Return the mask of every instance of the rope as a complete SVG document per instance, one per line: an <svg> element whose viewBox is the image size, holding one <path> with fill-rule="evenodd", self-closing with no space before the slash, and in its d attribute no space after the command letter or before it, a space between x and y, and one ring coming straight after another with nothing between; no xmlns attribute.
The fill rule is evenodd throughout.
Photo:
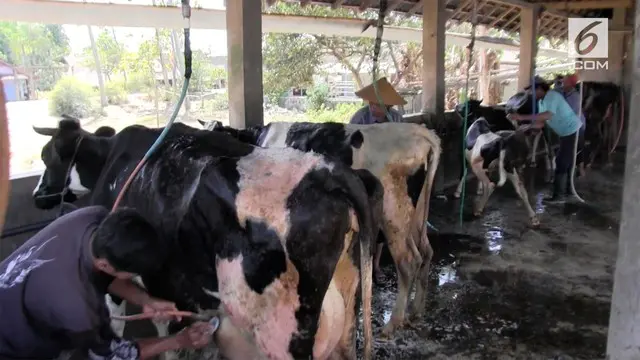
<svg viewBox="0 0 640 360"><path fill-rule="evenodd" d="M574 153L573 162L572 166L570 170L570 185L572 194L579 202L585 203L585 200L580 197L575 188L575 184L574 182L578 150L579 136L580 128L576 133L574 144ZM580 103L579 108L578 119L581 119L582 115L582 103L584 84L581 84L580 89Z"/></svg>
<svg viewBox="0 0 640 360"><path fill-rule="evenodd" d="M466 190L466 179L468 171L467 167L466 148L466 137L469 114L469 94L470 72L472 64L472 58L476 35L478 1L474 1L474 6L472 20L471 40L467 48L469 50L468 54L465 84L465 111L462 129L462 165L463 169L462 180L462 187L460 196L459 217L459 225L462 226L463 222L463 218L464 202ZM485 191L489 191L489 189L482 189Z"/></svg>
<svg viewBox="0 0 640 360"><path fill-rule="evenodd" d="M155 152L166 136L174 123L185 99L192 73L192 54L190 40L190 28L191 8L188 0L182 0L182 13L183 17L187 22L184 31L184 44L185 78L179 100L169 121L160 135L152 145L134 169L123 186L114 203L112 210L112 213L117 208L123 197L126 191L139 171L149 158Z"/></svg>

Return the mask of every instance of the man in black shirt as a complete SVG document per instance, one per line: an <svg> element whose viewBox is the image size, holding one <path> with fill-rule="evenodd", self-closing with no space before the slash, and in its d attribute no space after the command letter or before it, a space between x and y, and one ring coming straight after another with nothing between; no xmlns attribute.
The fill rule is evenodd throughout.
<svg viewBox="0 0 640 360"><path fill-rule="evenodd" d="M206 323L197 323L174 336L131 341L119 338L111 330L109 313L105 303L105 293L111 293L143 307L143 311L154 313L161 318L163 311L176 310L173 303L153 298L131 281L133 276L155 270L162 250L153 245L154 228L132 209L120 209L112 214L99 205L80 209L59 218L31 238L0 264L0 359L53 359L68 351L81 351L91 360L115 360L148 359L167 351L185 348L202 348L211 341L211 327Z"/></svg>

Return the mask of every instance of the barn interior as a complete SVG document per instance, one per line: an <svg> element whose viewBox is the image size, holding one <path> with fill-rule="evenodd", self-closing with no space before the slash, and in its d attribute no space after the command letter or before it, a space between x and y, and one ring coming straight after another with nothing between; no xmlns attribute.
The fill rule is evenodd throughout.
<svg viewBox="0 0 640 360"><path fill-rule="evenodd" d="M409 37L422 43L423 61L420 112L404 115L404 121L423 124L437 132L443 140L443 154L431 203L429 237L435 252L424 319L404 327L390 340L376 335L389 318L395 297L395 269L387 254L383 257L385 282L374 287L374 309L375 359L636 359L640 341L633 329L640 319L640 288L636 279L640 277L640 246L635 235L640 232L640 222L633 221L640 212L639 158L633 148L640 142L640 130L633 119L640 111L636 95L640 90L640 38L635 30L640 16L639 0L389 0L387 11L422 18L423 28L410 31L387 27L382 38L394 41ZM519 41L510 43L486 36L467 34L453 39L466 46L473 37L476 47L519 50L517 89L523 89L537 73L536 54L551 50L538 47L541 38L567 39L570 18L608 18L608 58L608 68L576 70L582 82L612 83L618 86L624 99L610 117L617 123L612 135L615 140L603 139L605 151L585 177L576 180L576 189L586 203L573 202L560 206L546 206L542 200L548 189L541 168L527 170L526 181L530 199L541 219L540 227L530 227L524 208L509 185L496 191L482 217L472 217L471 190L462 203L451 196L462 169L463 120L445 107L444 41L455 38L447 34L446 21L470 22L519 34ZM312 31L330 35L375 37L374 27L361 33L362 21L263 14L263 3L253 0L226 1L226 11L193 8L192 28L226 28L229 53L229 125L240 128L264 124L261 39L256 35L268 28L276 32ZM2 21L109 26L182 27L181 16L171 7L68 2L53 0L3 0ZM56 217L58 210L44 211L33 207L32 193L41 173L13 175L8 213L0 243L1 260ZM377 10L381 4L379 0L301 0L299 4ZM126 336L140 337L153 331L150 325L128 326ZM212 358L211 354L198 353L184 358Z"/></svg>

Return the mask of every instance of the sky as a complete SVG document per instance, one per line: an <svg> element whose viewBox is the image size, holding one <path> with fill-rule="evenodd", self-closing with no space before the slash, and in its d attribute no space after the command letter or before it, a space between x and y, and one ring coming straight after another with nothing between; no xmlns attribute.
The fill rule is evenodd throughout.
<svg viewBox="0 0 640 360"><path fill-rule="evenodd" d="M195 29L191 31L192 49L208 50L214 56L226 55L227 51L225 30L210 30ZM145 40L153 38L154 34L154 28L133 28L115 27L118 42L124 45L129 50L136 51L139 45ZM83 25L63 25L66 33L69 38L72 53L77 54L82 53L83 49L90 46L90 42L88 34L87 27ZM93 3L105 3L139 5L151 5L153 0L92 0L86 2ZM224 9L224 0L192 0L192 7L195 4L203 8ZM94 37L101 31L98 27L93 27ZM62 0L73 2L84 2L81 0Z"/></svg>

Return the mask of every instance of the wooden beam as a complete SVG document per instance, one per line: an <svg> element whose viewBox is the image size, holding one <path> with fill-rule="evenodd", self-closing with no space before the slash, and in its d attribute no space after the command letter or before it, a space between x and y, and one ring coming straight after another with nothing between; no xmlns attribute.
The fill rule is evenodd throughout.
<svg viewBox="0 0 640 360"><path fill-rule="evenodd" d="M466 1L459 5L451 15L450 13L449 19L452 19L463 11L465 7L469 5L473 0L466 0Z"/></svg>
<svg viewBox="0 0 640 360"><path fill-rule="evenodd" d="M614 8L629 8L633 7L633 0L587 0L589 1L571 2L564 1L558 2L543 2L538 4L548 9L567 10L601 9Z"/></svg>
<svg viewBox="0 0 640 360"><path fill-rule="evenodd" d="M409 17L414 15L421 7L422 9L422 4L423 4L425 0L420 0L406 13L405 17Z"/></svg>
<svg viewBox="0 0 640 360"><path fill-rule="evenodd" d="M512 7L502 13L502 15L501 15L490 24L489 27L494 27L502 20L514 10L518 8L515 7Z"/></svg>

